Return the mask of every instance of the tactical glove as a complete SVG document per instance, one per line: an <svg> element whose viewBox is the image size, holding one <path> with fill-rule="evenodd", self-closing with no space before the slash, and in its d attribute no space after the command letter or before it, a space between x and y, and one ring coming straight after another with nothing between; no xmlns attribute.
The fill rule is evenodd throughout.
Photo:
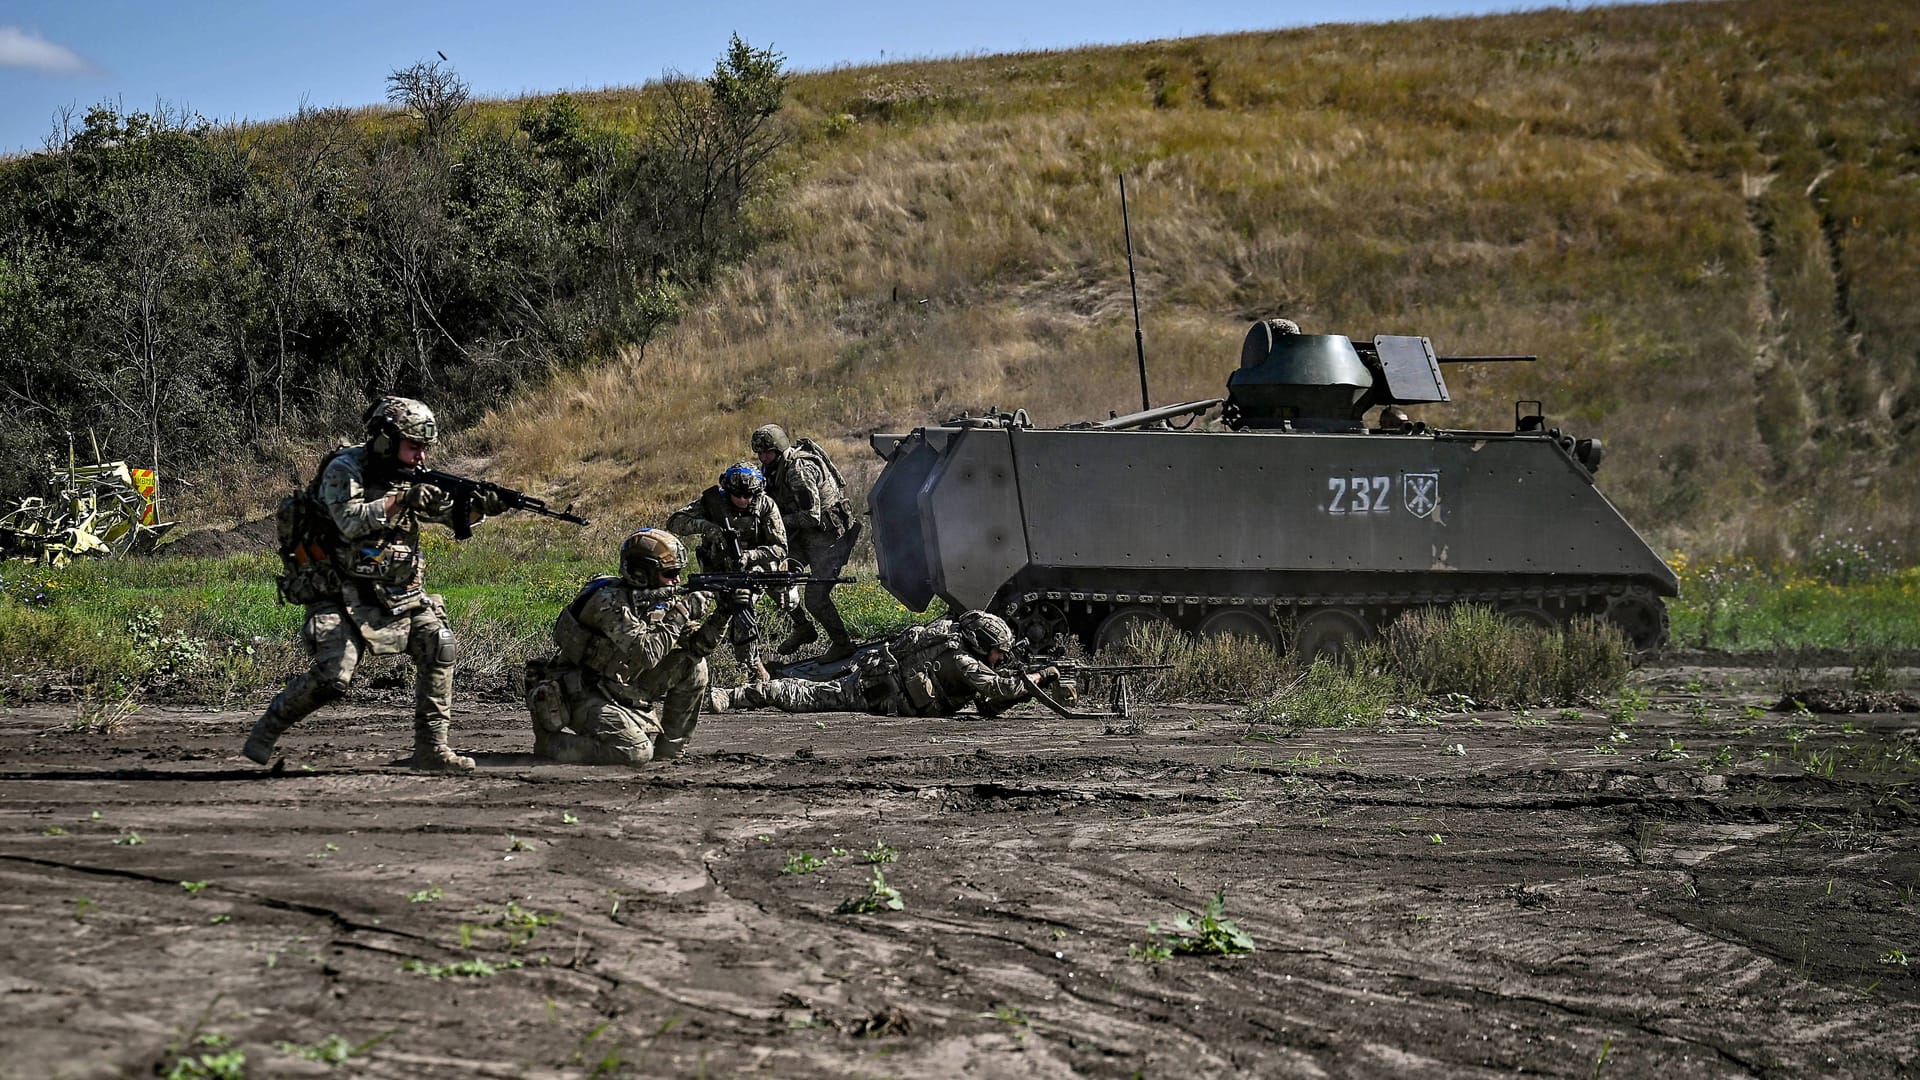
<svg viewBox="0 0 1920 1080"><path fill-rule="evenodd" d="M445 503L446 495L441 489L431 484L413 484L402 497L399 504L402 508L417 511L429 511Z"/></svg>
<svg viewBox="0 0 1920 1080"><path fill-rule="evenodd" d="M482 489L478 494L477 507L481 513L489 517L498 515L510 508L504 496L495 491Z"/></svg>

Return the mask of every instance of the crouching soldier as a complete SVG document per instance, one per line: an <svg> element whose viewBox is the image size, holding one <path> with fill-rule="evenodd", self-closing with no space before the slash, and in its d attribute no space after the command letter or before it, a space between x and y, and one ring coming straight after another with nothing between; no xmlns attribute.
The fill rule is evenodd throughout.
<svg viewBox="0 0 1920 1080"><path fill-rule="evenodd" d="M641 528L622 544L619 577L603 576L592 580L558 617L553 632L556 656L528 663L527 700L533 721L535 755L565 763L638 766L683 755L708 695L707 657L725 638L732 613L752 597L730 596L717 605L708 594L683 592L677 586L686 561L684 545L665 529Z"/></svg>
<svg viewBox="0 0 1920 1080"><path fill-rule="evenodd" d="M772 499L765 494L766 482L761 470L751 462L739 462L726 470L715 485L669 517L666 527L673 533L699 537L697 552L703 572L767 571L784 568L787 554L787 537L781 516ZM750 619L736 620L729 638L735 656L748 670L750 679L765 681L770 677L759 654L757 630ZM779 589L773 598L776 606L792 613L799 605L798 588Z"/></svg>
<svg viewBox="0 0 1920 1080"><path fill-rule="evenodd" d="M711 692L714 711L770 706L789 712L842 711L908 716L949 716L971 703L984 716L992 716L1031 695L1018 674L1001 674L996 670L1010 660L1014 637L1006 622L993 614L975 611L903 631L879 648L862 652L847 675L827 683L790 678ZM1048 667L1034 677L1044 685L1059 683L1059 672Z"/></svg>
<svg viewBox="0 0 1920 1080"><path fill-rule="evenodd" d="M312 659L310 671L295 677L272 701L244 744L243 754L255 763L268 764L280 736L295 722L345 694L363 657L407 653L415 666L415 744L410 766L429 771L471 771L475 761L454 752L449 746L455 642L441 596L424 593L421 523L452 524L454 498L439 488L409 479L437 440L437 424L429 407L410 398L388 397L377 401L366 416L367 442L336 451L326 459L311 486L283 501L280 512L283 556L297 546L301 562L279 581L282 599L306 606L301 638ZM483 514L499 513L505 506L491 492L476 507Z"/></svg>

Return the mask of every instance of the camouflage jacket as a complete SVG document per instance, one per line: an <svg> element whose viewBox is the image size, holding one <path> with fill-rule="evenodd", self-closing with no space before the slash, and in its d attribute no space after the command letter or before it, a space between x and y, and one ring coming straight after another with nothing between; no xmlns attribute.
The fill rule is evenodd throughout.
<svg viewBox="0 0 1920 1080"><path fill-rule="evenodd" d="M685 649L699 657L708 656L725 637L726 621L708 618L715 610L714 598L704 593L689 593L673 588L638 588L614 576L594 578L557 618L553 631L558 663L590 673L611 696L629 703L645 698L630 685L661 664L674 649Z"/></svg>
<svg viewBox="0 0 1920 1080"><path fill-rule="evenodd" d="M349 606L361 597L361 586L391 612L400 615L421 605L425 566L420 535L423 522L449 523L453 498L443 491L425 510L399 509L389 518L385 500L394 493L406 494L414 485L396 476L391 468L374 461L367 446L353 446L334 453L324 466L313 488L339 531L340 542L332 557L342 576Z"/></svg>
<svg viewBox="0 0 1920 1080"><path fill-rule="evenodd" d="M726 493L716 484L669 517L666 528L673 533L699 537L698 554L701 567L708 571L735 572L750 566L767 567L787 557L787 533L772 499L762 492L744 509L736 508ZM726 549L723 531L729 525L735 530L742 550L744 565L736 565Z"/></svg>
<svg viewBox="0 0 1920 1080"><path fill-rule="evenodd" d="M864 678L891 675L896 693L906 696L908 707L894 710L906 715L950 714L975 701L983 713L994 713L1029 696L1029 691L1018 675L1002 675L966 651L954 633L952 621L943 619L923 626L912 627L895 636L879 656L892 658L891 671L863 673Z"/></svg>
<svg viewBox="0 0 1920 1080"><path fill-rule="evenodd" d="M846 532L853 522L851 509L843 492L823 460L816 454L800 446L794 446L786 450L768 475L768 493L778 508L787 534L791 536L802 531L823 531L837 536Z"/></svg>

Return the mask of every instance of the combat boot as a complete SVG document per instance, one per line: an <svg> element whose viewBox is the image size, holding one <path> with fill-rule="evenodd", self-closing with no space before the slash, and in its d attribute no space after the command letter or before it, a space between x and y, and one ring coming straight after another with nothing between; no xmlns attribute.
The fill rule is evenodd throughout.
<svg viewBox="0 0 1920 1080"><path fill-rule="evenodd" d="M267 765L271 761L277 740L291 725L291 721L284 718L271 706L257 721L243 747L243 755L258 765Z"/></svg>
<svg viewBox="0 0 1920 1080"><path fill-rule="evenodd" d="M811 621L799 612L795 612L793 631L775 647L775 652L779 655L790 654L818 639L818 634Z"/></svg>
<svg viewBox="0 0 1920 1080"><path fill-rule="evenodd" d="M408 763L415 771L471 773L477 767L473 759L456 753L450 746L448 738L449 724L445 721L417 720L415 750Z"/></svg>
<svg viewBox="0 0 1920 1080"><path fill-rule="evenodd" d="M831 663L846 659L853 656L857 650L857 645L849 638L843 637L832 641L828 649L817 658L820 663Z"/></svg>

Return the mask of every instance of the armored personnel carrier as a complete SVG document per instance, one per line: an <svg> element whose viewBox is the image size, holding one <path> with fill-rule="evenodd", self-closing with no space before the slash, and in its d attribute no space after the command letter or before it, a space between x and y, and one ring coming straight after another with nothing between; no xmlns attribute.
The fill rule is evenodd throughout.
<svg viewBox="0 0 1920 1080"><path fill-rule="evenodd" d="M1121 641L1135 627L1161 621L1201 635L1240 634L1309 656L1333 653L1374 634L1405 609L1467 601L1492 605L1518 620L1553 626L1583 613L1613 620L1638 647L1655 647L1667 638L1666 597L1678 596L1677 577L1594 485L1602 444L1548 429L1539 402L1517 402L1513 430L1449 430L1408 422L1401 406L1448 402L1443 364L1534 359L1530 357L1441 357L1425 337L1381 336L1360 343L1339 335L1305 334L1285 319L1254 324L1222 398L1180 403L1101 421L1041 429L1021 412L971 416L870 440L887 464L868 495L880 582L916 612L938 597L954 608L994 610L1037 645L1071 634L1092 648Z"/></svg>

